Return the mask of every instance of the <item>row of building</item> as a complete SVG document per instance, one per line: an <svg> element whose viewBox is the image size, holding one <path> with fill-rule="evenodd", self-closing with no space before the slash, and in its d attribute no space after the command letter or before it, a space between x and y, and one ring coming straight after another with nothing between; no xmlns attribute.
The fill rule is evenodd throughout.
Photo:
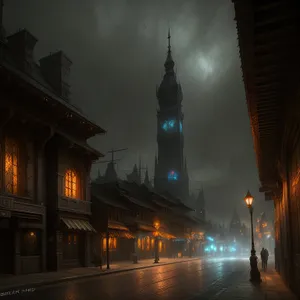
<svg viewBox="0 0 300 300"><path fill-rule="evenodd" d="M191 214L191 209L169 193L157 192L143 184L136 184L133 180L103 182L96 181L91 184L90 175L92 164L104 155L87 144L88 139L97 135L105 134L105 130L86 117L80 110L70 103L70 90L69 79L71 60L61 51L49 55L36 62L33 54L37 40L28 30L22 30L7 37L2 24L2 13L3 1L0 1L0 178L0 274L25 274L95 264L105 260L109 256L111 260L122 260L153 257L155 251L165 256L170 256L196 253L196 245L203 238L204 222Z"/></svg>
<svg viewBox="0 0 300 300"><path fill-rule="evenodd" d="M247 102L261 186L260 191L265 194L265 200L274 202L275 216L275 251L276 269L288 285L299 297L300 293L300 178L299 168L300 164L299 113L300 45L299 41L300 31L300 3L296 0L257 1L245 0L233 0L236 18L241 61Z"/></svg>

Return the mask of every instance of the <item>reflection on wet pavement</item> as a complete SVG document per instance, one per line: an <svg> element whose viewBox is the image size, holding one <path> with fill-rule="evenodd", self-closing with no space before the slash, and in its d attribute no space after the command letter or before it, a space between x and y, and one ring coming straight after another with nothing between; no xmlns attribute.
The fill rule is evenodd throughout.
<svg viewBox="0 0 300 300"><path fill-rule="evenodd" d="M211 299L216 298L224 292L230 284L247 273L248 260L236 259L201 259L183 263L181 263L140 270L133 271L92 278L94 279L85 279L38 288L32 293L26 293L21 295L2 297L3 300L8 298L12 300L16 299L45 300L94 300L98 299L105 300L114 299L127 300L144 299L142 300L163 299Z"/></svg>

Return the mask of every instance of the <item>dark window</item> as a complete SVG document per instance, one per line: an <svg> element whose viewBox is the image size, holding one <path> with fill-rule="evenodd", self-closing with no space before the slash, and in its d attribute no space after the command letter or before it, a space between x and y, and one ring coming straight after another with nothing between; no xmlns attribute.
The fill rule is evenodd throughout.
<svg viewBox="0 0 300 300"><path fill-rule="evenodd" d="M33 256L40 255L41 245L41 235L39 231L33 230L23 230L21 233L21 256Z"/></svg>

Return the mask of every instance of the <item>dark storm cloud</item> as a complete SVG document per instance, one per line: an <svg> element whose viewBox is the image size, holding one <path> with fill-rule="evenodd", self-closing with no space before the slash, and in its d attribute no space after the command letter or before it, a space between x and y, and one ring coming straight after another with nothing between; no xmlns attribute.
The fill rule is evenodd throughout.
<svg viewBox="0 0 300 300"><path fill-rule="evenodd" d="M232 2L226 0L202 1L156 0L115 1L43 0L10 0L5 3L4 23L9 34L21 27L27 27L39 40L35 51L36 59L62 48L73 62L72 71L72 101L94 120L109 131L107 136L95 138L92 142L93 146L104 152L111 148L126 147L130 149L121 155L122 159L118 165L118 172L124 175L141 156L144 164L148 166L152 174L156 147L156 106L155 88L160 82L163 75L163 65L167 48L167 29L171 27L173 57L176 63L177 73L184 92L184 114L185 153L187 157L191 180L191 189L198 189L203 181L210 213L219 219L230 217L235 206L245 217L248 211L243 207L242 198L248 188L261 198L257 192L259 186L242 81L237 44ZM258 212L266 207L262 199L257 199Z"/></svg>

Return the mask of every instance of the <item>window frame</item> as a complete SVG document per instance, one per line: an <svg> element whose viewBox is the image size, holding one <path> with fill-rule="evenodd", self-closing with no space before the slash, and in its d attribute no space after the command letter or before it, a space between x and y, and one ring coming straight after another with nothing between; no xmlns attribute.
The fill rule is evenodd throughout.
<svg viewBox="0 0 300 300"><path fill-rule="evenodd" d="M1 143L1 188L5 193L16 196L20 194L21 188L20 184L21 178L20 170L22 162L21 161L20 148L20 144L17 139L9 137L4 137ZM12 157L12 163L11 161L12 167L12 172L11 176L6 174L8 174L8 171L6 169L7 157L9 155ZM16 173L14 176L14 168L13 169L14 164L14 160L16 160L17 162L15 166L16 168ZM16 182L14 186L13 179L15 175L16 181ZM10 179L11 183L7 183L8 179L8 177L12 177ZM8 188L8 184L12 185L12 189ZM8 150L11 145L12 151ZM14 156L16 158L14 159L13 158Z"/></svg>
<svg viewBox="0 0 300 300"><path fill-rule="evenodd" d="M71 199L79 200L81 197L81 188L80 175L78 171L74 168L67 168L64 173L63 180L63 193L64 197ZM74 179L75 177L75 181L73 181Z"/></svg>

